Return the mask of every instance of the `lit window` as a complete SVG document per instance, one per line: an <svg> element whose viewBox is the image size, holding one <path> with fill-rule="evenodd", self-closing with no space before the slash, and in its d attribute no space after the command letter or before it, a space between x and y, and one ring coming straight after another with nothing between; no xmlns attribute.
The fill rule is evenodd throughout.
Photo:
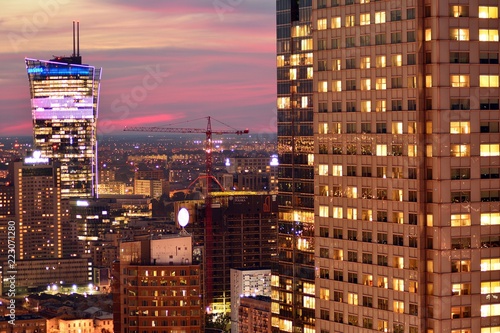
<svg viewBox="0 0 500 333"><path fill-rule="evenodd" d="M458 5L452 5L454 6L450 6L450 16L455 17L468 17L469 15L469 8L468 6Z"/></svg>
<svg viewBox="0 0 500 333"><path fill-rule="evenodd" d="M494 6L479 6L479 18L498 18L498 7Z"/></svg>
<svg viewBox="0 0 500 333"><path fill-rule="evenodd" d="M451 87L469 87L469 75L451 75L450 77L450 81Z"/></svg>
<svg viewBox="0 0 500 333"><path fill-rule="evenodd" d="M318 125L318 130L319 134L328 134L328 123L324 122L320 122Z"/></svg>
<svg viewBox="0 0 500 333"><path fill-rule="evenodd" d="M329 215L329 207L325 205L320 205L319 208L319 216L322 217L328 217Z"/></svg>
<svg viewBox="0 0 500 333"><path fill-rule="evenodd" d="M386 112L386 100L377 100L376 103L376 112Z"/></svg>
<svg viewBox="0 0 500 333"><path fill-rule="evenodd" d="M320 288L320 299L325 300L329 301L327 300L331 299L328 297L330 296L329 289L327 288Z"/></svg>
<svg viewBox="0 0 500 333"><path fill-rule="evenodd" d="M318 84L318 91L321 92L327 92L328 90L328 88L327 81L319 81Z"/></svg>
<svg viewBox="0 0 500 333"><path fill-rule="evenodd" d="M452 284L452 295L456 296L457 295L469 295L470 293L471 285L468 283L461 283L463 284L457 283L459 284Z"/></svg>
<svg viewBox="0 0 500 333"><path fill-rule="evenodd" d="M470 122L466 121L459 121L453 122L454 121L450 122L450 134L469 134L470 132Z"/></svg>
<svg viewBox="0 0 500 333"><path fill-rule="evenodd" d="M386 90L386 78L376 78L376 85L375 89L378 90Z"/></svg>
<svg viewBox="0 0 500 333"><path fill-rule="evenodd" d="M370 14L368 13L363 13L365 14L360 14L360 25L369 25L370 23Z"/></svg>
<svg viewBox="0 0 500 333"><path fill-rule="evenodd" d="M346 189L346 197L349 198L357 198L357 187L355 186L348 186Z"/></svg>
<svg viewBox="0 0 500 333"><path fill-rule="evenodd" d="M369 69L370 67L370 57L361 57L361 61L360 66L361 69Z"/></svg>
<svg viewBox="0 0 500 333"><path fill-rule="evenodd" d="M361 103L361 112L371 112L371 101L369 100L362 100Z"/></svg>
<svg viewBox="0 0 500 333"><path fill-rule="evenodd" d="M486 305L481 305L481 310L480 308L481 313L481 317L487 317L496 316L500 315L500 304L484 304Z"/></svg>
<svg viewBox="0 0 500 333"><path fill-rule="evenodd" d="M307 67L307 79L312 79L313 77L313 67Z"/></svg>
<svg viewBox="0 0 500 333"><path fill-rule="evenodd" d="M321 177L322 176L328 175L328 165L326 164L319 164L319 168L318 173Z"/></svg>
<svg viewBox="0 0 500 333"><path fill-rule="evenodd" d="M481 271L493 271L500 270L500 258L490 258L488 259L481 259L481 265L480 263Z"/></svg>
<svg viewBox="0 0 500 333"><path fill-rule="evenodd" d="M393 281L393 289L397 291L404 291L404 279L394 278Z"/></svg>
<svg viewBox="0 0 500 333"><path fill-rule="evenodd" d="M469 29L460 28L456 29L450 29L450 39L455 40L464 41L468 41L469 39Z"/></svg>
<svg viewBox="0 0 500 333"><path fill-rule="evenodd" d="M499 87L499 76L497 75L480 75L480 87Z"/></svg>
<svg viewBox="0 0 500 333"><path fill-rule="evenodd" d="M485 282L481 282L481 294L489 294L500 293L500 281L489 281Z"/></svg>
<svg viewBox="0 0 500 333"><path fill-rule="evenodd" d="M342 91L341 82L340 80L336 80L332 81L332 91L337 92L338 92Z"/></svg>
<svg viewBox="0 0 500 333"><path fill-rule="evenodd" d="M337 71L337 70L341 70L341 59L333 59L332 62L332 70Z"/></svg>
<svg viewBox="0 0 500 333"><path fill-rule="evenodd" d="M308 38L306 39L302 39L301 42L301 50L312 50L313 48L313 42L312 38Z"/></svg>
<svg viewBox="0 0 500 333"><path fill-rule="evenodd" d="M353 293L349 292L348 295L348 304L354 305L358 305L358 295L355 293Z"/></svg>
<svg viewBox="0 0 500 333"><path fill-rule="evenodd" d="M376 59L376 68L381 68L386 67L386 56L377 56Z"/></svg>
<svg viewBox="0 0 500 333"><path fill-rule="evenodd" d="M279 67L283 67L285 64L285 59L283 55L279 56L277 56L277 66Z"/></svg>
<svg viewBox="0 0 500 333"><path fill-rule="evenodd" d="M376 156L387 156L387 145L383 144L377 144L376 147Z"/></svg>
<svg viewBox="0 0 500 333"><path fill-rule="evenodd" d="M480 156L500 156L500 144L481 144L480 147Z"/></svg>
<svg viewBox="0 0 500 333"><path fill-rule="evenodd" d="M357 220L357 209L355 208L347 208L347 219L350 219Z"/></svg>
<svg viewBox="0 0 500 333"><path fill-rule="evenodd" d="M470 145L464 144L452 144L451 147L451 156L454 157L465 157L470 156Z"/></svg>
<svg viewBox="0 0 500 333"><path fill-rule="evenodd" d="M280 317L279 322L280 323L274 323L278 325L280 330L286 332L292 332L292 329L293 325L291 320L281 319Z"/></svg>
<svg viewBox="0 0 500 333"><path fill-rule="evenodd" d="M333 212L333 218L343 218L343 211L342 207L333 207L332 214Z"/></svg>
<svg viewBox="0 0 500 333"><path fill-rule="evenodd" d="M300 25L297 25L292 28L292 37L305 37L309 35L310 33L310 28L308 25L304 24Z"/></svg>
<svg viewBox="0 0 500 333"><path fill-rule="evenodd" d="M290 108L290 98L288 97L279 97L277 100L277 107L280 109L285 109Z"/></svg>
<svg viewBox="0 0 500 333"><path fill-rule="evenodd" d="M403 134L403 123L401 122L392 122L392 133L395 134Z"/></svg>
<svg viewBox="0 0 500 333"><path fill-rule="evenodd" d="M344 26L348 27L351 27L355 25L355 16L353 15L347 15L346 18L346 25Z"/></svg>
<svg viewBox="0 0 500 333"><path fill-rule="evenodd" d="M391 62L392 66L402 66L402 55L400 54L396 54L391 56Z"/></svg>
<svg viewBox="0 0 500 333"><path fill-rule="evenodd" d="M307 108L309 105L309 97L307 96L302 96L301 99L301 108Z"/></svg>
<svg viewBox="0 0 500 333"><path fill-rule="evenodd" d="M394 312L399 313L404 313L404 301L393 301L393 306Z"/></svg>
<svg viewBox="0 0 500 333"><path fill-rule="evenodd" d="M308 296L304 296L303 299L303 305L305 308L314 309L315 309L315 297Z"/></svg>
<svg viewBox="0 0 500 333"><path fill-rule="evenodd" d="M375 12L375 24L385 23L386 21L386 15L385 11L380 11L382 12Z"/></svg>
<svg viewBox="0 0 500 333"><path fill-rule="evenodd" d="M499 40L499 34L498 29L479 29L479 41L494 41L498 42Z"/></svg>
<svg viewBox="0 0 500 333"><path fill-rule="evenodd" d="M426 156L428 157L432 157L433 155L433 148L431 144L427 144L429 145L426 145Z"/></svg>
<svg viewBox="0 0 500 333"><path fill-rule="evenodd" d="M451 226L454 227L465 226L469 226L471 225L471 221L470 214L452 214L451 217Z"/></svg>
<svg viewBox="0 0 500 333"><path fill-rule="evenodd" d="M332 175L335 176L342 176L343 174L342 169L342 165L332 165Z"/></svg>
<svg viewBox="0 0 500 333"><path fill-rule="evenodd" d="M497 213L482 213L481 215L480 222L481 220L481 225L500 225L500 213L496 212Z"/></svg>
<svg viewBox="0 0 500 333"><path fill-rule="evenodd" d="M425 30L425 41L430 41L432 38L432 33L430 28L426 29Z"/></svg>
<svg viewBox="0 0 500 333"><path fill-rule="evenodd" d="M341 17L333 17L331 20L331 25L332 29L336 28L340 28L341 26Z"/></svg>
<svg viewBox="0 0 500 333"><path fill-rule="evenodd" d="M361 90L371 90L371 79L361 79Z"/></svg>
<svg viewBox="0 0 500 333"><path fill-rule="evenodd" d="M323 19L318 19L317 24L317 29L319 30L323 30L327 29L327 19L325 18L321 18Z"/></svg>
<svg viewBox="0 0 500 333"><path fill-rule="evenodd" d="M289 69L289 72L290 80L296 80L297 78L297 69L295 68L291 68L293 69Z"/></svg>
<svg viewBox="0 0 500 333"><path fill-rule="evenodd" d="M417 157L417 145L413 144L408 144L408 156L411 157Z"/></svg>
<svg viewBox="0 0 500 333"><path fill-rule="evenodd" d="M432 86L432 75L426 75L425 80L426 80L425 83L427 88L433 87Z"/></svg>

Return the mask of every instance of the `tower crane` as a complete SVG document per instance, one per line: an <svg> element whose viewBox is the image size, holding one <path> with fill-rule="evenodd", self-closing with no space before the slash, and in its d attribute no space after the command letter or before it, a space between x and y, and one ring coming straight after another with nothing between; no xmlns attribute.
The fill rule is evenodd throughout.
<svg viewBox="0 0 500 333"><path fill-rule="evenodd" d="M206 179L205 212L205 265L207 279L205 279L206 283L206 302L211 301L212 295L212 283L211 278L213 275L213 260L212 256L214 243L213 239L212 218L212 199L210 194L211 190L211 182L213 178L220 186L220 184L212 174L212 152L213 148L212 139L212 135L232 134L241 135L249 133L249 129L241 130L217 130L213 131L211 125L211 117L207 116L207 129L197 128L185 128L163 127L140 127L135 126L129 127L125 127L123 131L149 132L172 133L205 133L206 138L205 145L206 159L205 163L206 169Z"/></svg>

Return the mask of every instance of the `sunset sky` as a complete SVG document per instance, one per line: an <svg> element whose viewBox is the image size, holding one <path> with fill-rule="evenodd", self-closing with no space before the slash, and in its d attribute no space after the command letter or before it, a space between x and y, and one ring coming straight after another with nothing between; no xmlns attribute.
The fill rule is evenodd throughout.
<svg viewBox="0 0 500 333"><path fill-rule="evenodd" d="M72 55L72 21L80 21L80 52L84 63L103 68L99 109L98 132L104 134L120 132L125 125L158 126L189 121L202 117L211 116L238 129L249 128L252 133L276 132L275 77L275 2L267 0L68 0L18 0L3 2L0 17L0 136L15 135L32 135L32 129L28 81L24 61L24 57L47 60L55 56ZM204 127L206 122L192 122L189 127ZM213 128L225 128L215 124Z"/></svg>

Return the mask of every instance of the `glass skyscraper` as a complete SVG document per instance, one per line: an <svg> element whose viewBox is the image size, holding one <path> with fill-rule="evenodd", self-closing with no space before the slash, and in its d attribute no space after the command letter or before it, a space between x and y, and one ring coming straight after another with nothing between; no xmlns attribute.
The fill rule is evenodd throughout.
<svg viewBox="0 0 500 333"><path fill-rule="evenodd" d="M59 161L61 165L61 190L63 198L76 197L86 198L93 197L97 190L97 151L96 124L98 112L98 100L101 75L101 69L86 65L82 65L80 55L70 57L59 57L48 61L25 58L30 87L35 149L41 151L41 156L46 157Z"/></svg>
<svg viewBox="0 0 500 333"><path fill-rule="evenodd" d="M278 150L280 162L279 168L278 195L279 212L278 239L278 255L272 271L272 332L311 332L315 326L314 289L315 270L314 265L314 180L313 101L313 48L311 32L311 20L312 0L293 1L287 0L277 0L277 81Z"/></svg>

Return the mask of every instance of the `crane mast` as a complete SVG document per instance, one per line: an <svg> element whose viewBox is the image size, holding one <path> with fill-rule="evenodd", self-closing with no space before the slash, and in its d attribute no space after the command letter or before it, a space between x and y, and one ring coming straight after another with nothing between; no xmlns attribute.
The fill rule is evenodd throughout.
<svg viewBox="0 0 500 333"><path fill-rule="evenodd" d="M206 176L202 178L206 178L205 203L205 228L204 243L205 251L204 255L205 277L205 307L212 300L213 292L212 282L213 270L213 257L214 242L212 214L212 207L211 186L213 177L218 184L212 173L212 151L213 149L212 134L233 134L240 135L249 133L249 129L241 130L226 130L212 131L211 120L210 115L207 119L207 129L193 128L152 127L125 127L124 131L148 132L171 133L205 133L206 138L205 145L205 155Z"/></svg>

